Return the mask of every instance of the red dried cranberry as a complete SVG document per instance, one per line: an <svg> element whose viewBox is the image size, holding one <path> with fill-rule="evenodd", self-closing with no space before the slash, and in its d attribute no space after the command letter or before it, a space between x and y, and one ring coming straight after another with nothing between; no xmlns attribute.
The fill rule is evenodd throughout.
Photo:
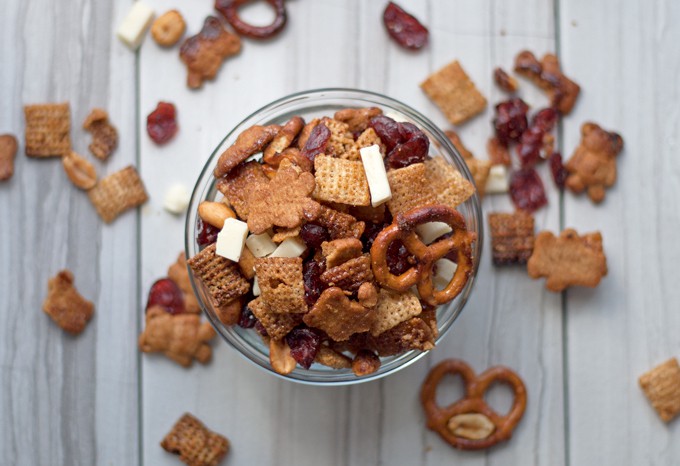
<svg viewBox="0 0 680 466"><path fill-rule="evenodd" d="M416 50L425 46L428 42L429 30L414 17L406 12L394 3L390 1L385 10L383 16L383 20L390 36L401 46L409 49Z"/></svg>
<svg viewBox="0 0 680 466"><path fill-rule="evenodd" d="M521 210L532 212L547 204L547 200L543 184L537 172L532 168L523 168L513 173L510 180L510 192L511 198L516 207Z"/></svg>
<svg viewBox="0 0 680 466"><path fill-rule="evenodd" d="M321 340L320 336L311 329L302 327L304 328L296 328L287 334L286 341L291 351L291 355L297 362L301 366L307 369L311 366L320 348Z"/></svg>
<svg viewBox="0 0 680 466"><path fill-rule="evenodd" d="M384 223L380 224L368 223L366 225L361 239L364 246L364 251L369 252L376 237L385 227L389 226L390 223Z"/></svg>
<svg viewBox="0 0 680 466"><path fill-rule="evenodd" d="M300 236L301 238L309 248L319 249L324 241L330 241L330 235L327 229L319 225L308 223L301 227L300 232Z"/></svg>
<svg viewBox="0 0 680 466"><path fill-rule="evenodd" d="M424 136L424 133L415 125L409 122L399 122L398 126L400 137L402 142L408 141L418 136Z"/></svg>
<svg viewBox="0 0 680 466"><path fill-rule="evenodd" d="M156 109L147 116L147 131L151 139L157 144L165 144L175 135L178 129L176 118L176 111L175 107L172 103L164 102L159 102Z"/></svg>
<svg viewBox="0 0 680 466"><path fill-rule="evenodd" d="M221 230L203 221L199 217L198 222L198 227L197 242L200 248L203 248L212 244L217 241L217 236Z"/></svg>
<svg viewBox="0 0 680 466"><path fill-rule="evenodd" d="M266 337L268 336L268 332L267 331L263 325L259 320L256 320L254 326L255 329L261 336Z"/></svg>
<svg viewBox="0 0 680 466"><path fill-rule="evenodd" d="M398 145L390 152L386 159L387 165L391 168L402 168L417 163L423 162L427 157L429 149L429 139L423 133L411 139L404 143Z"/></svg>
<svg viewBox="0 0 680 466"><path fill-rule="evenodd" d="M562 157L560 153L556 152L549 158L551 172L555 183L560 190L564 189L566 180L568 175L568 172L564 166Z"/></svg>
<svg viewBox="0 0 680 466"><path fill-rule="evenodd" d="M536 126L532 126L524 132L521 137L520 142L516 149L521 165L523 168L535 166L541 159L541 151L543 144L544 131L540 128Z"/></svg>
<svg viewBox="0 0 680 466"><path fill-rule="evenodd" d="M395 275L401 275L411 268L416 262L415 257L411 254L409 252L405 245L400 240L396 240L389 244L387 251L386 261L391 273Z"/></svg>
<svg viewBox="0 0 680 466"><path fill-rule="evenodd" d="M151 287L148 297L146 309L147 310L151 307L157 305L163 307L169 314L179 314L183 312L185 308L184 303L184 297L182 292L175 282L167 278L163 278L156 281Z"/></svg>
<svg viewBox="0 0 680 466"><path fill-rule="evenodd" d="M305 300L307 305L311 307L317 301L325 286L320 277L325 268L324 263L311 260L303 264L303 277L305 293Z"/></svg>
<svg viewBox="0 0 680 466"><path fill-rule="evenodd" d="M239 326L246 329L251 328L255 326L257 320L256 318L250 309L246 307L246 308L242 309L241 315L240 315L238 323Z"/></svg>
<svg viewBox="0 0 680 466"><path fill-rule="evenodd" d="M556 109L551 107L548 107L537 112L533 117L531 123L531 127L537 127L546 132L550 132L555 126L557 122L559 115Z"/></svg>
<svg viewBox="0 0 680 466"><path fill-rule="evenodd" d="M304 148L302 149L301 154L313 162L316 156L325 152L326 148L331 136L330 130L323 124L319 124L313 128L308 139L305 144Z"/></svg>
<svg viewBox="0 0 680 466"><path fill-rule="evenodd" d="M528 125L527 116L528 106L525 102L518 98L514 98L507 101L499 103L496 107L496 115L493 122L497 137L501 144L507 147L510 143L519 141L522 134L526 129Z"/></svg>
<svg viewBox="0 0 680 466"><path fill-rule="evenodd" d="M385 145L387 153L391 152L398 143L402 142L402 138L399 123L384 115L380 115L371 119L368 126L372 128L380 138L382 143Z"/></svg>

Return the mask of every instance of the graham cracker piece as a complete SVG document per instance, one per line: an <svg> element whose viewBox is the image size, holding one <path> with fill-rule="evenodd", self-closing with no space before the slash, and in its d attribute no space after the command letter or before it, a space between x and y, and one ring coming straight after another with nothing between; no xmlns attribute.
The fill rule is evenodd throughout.
<svg viewBox="0 0 680 466"><path fill-rule="evenodd" d="M430 326L426 320L420 317L413 317L380 334L381 335L372 338L372 345L380 356L388 356L395 355L410 350L428 351L434 348L435 338L434 334Z"/></svg>
<svg viewBox="0 0 680 466"><path fill-rule="evenodd" d="M326 147L327 147L328 154L343 159L347 158L347 152L354 148L355 142L348 124L337 120L325 117L321 121L330 131L331 135Z"/></svg>
<svg viewBox="0 0 680 466"><path fill-rule="evenodd" d="M306 314L303 319L305 323L311 327L317 328L327 333L329 337L336 341L346 341L353 334L367 331L371 326L375 318L375 311L364 307L360 304L349 299L339 287L332 287L324 290L310 312Z"/></svg>
<svg viewBox="0 0 680 466"><path fill-rule="evenodd" d="M91 133L93 138L91 143L88 147L91 153L100 160L107 160L108 158L116 148L118 144L118 133L115 127L109 121L108 114L105 110L98 108L94 108L88 116L83 124L83 129Z"/></svg>
<svg viewBox="0 0 680 466"><path fill-rule="evenodd" d="M180 455L180 460L190 466L217 466L229 452L230 444L227 438L210 430L200 421L189 413L185 413L177 422L161 442L162 448L172 454Z"/></svg>
<svg viewBox="0 0 680 466"><path fill-rule="evenodd" d="M275 229L275 233L272 237L272 241L276 243L280 243L284 241L289 238L294 238L298 237L300 232L301 228L300 226L292 228L281 228Z"/></svg>
<svg viewBox="0 0 680 466"><path fill-rule="evenodd" d="M426 172L426 166L422 163L416 163L406 167L388 171L387 174L388 180L392 193L392 198L387 201L387 207L395 218L398 214L406 212L414 208L429 205L433 205L437 203L437 198L430 185L431 181L427 179Z"/></svg>
<svg viewBox="0 0 680 466"><path fill-rule="evenodd" d="M326 206L322 205L319 217L314 222L328 229L330 235L333 240L343 238L360 238L365 230L365 223L356 219L356 218L349 214L337 211Z"/></svg>
<svg viewBox="0 0 680 466"><path fill-rule="evenodd" d="M422 311L422 306L417 296L413 293L409 291L402 293L395 292L390 290L380 289L378 301L376 308L377 315L375 321L370 330L371 335L375 337L409 319L418 316Z"/></svg>
<svg viewBox="0 0 680 466"><path fill-rule="evenodd" d="M483 111L488 101L479 91L463 69L458 61L453 61L429 77L420 85L423 90L445 115L452 124L457 125L463 123Z"/></svg>
<svg viewBox="0 0 680 466"><path fill-rule="evenodd" d="M669 422L680 413L680 366L676 358L672 358L642 375L639 379L639 383L642 389L661 419L665 422Z"/></svg>
<svg viewBox="0 0 680 466"><path fill-rule="evenodd" d="M56 324L64 330L75 335L80 334L85 328L87 324L92 317L94 312L94 306L92 302L87 300L80 295L74 285L74 275L68 270L62 270L54 277L48 281L48 297L44 300L42 308L44 312L49 315Z"/></svg>
<svg viewBox="0 0 680 466"><path fill-rule="evenodd" d="M475 189L474 185L464 178L453 166L449 164L441 157L436 157L424 162L428 185L435 193L439 203L455 208L474 194Z"/></svg>
<svg viewBox="0 0 680 466"><path fill-rule="evenodd" d="M71 152L70 127L70 103L60 103L58 104L41 104L24 106L24 113L26 122L25 135L25 145L26 155L32 157L58 157Z"/></svg>
<svg viewBox="0 0 680 466"><path fill-rule="evenodd" d="M514 213L489 213L488 220L491 236L492 260L494 265L522 264L526 264L533 251L534 245L534 218L529 214L522 211L518 211Z"/></svg>
<svg viewBox="0 0 680 466"><path fill-rule="evenodd" d="M237 264L227 259L216 254L216 245L215 243L207 247L190 259L187 262L195 276L203 283L210 295L216 308L226 305L230 301L247 293L250 289L250 284L242 275Z"/></svg>
<svg viewBox="0 0 680 466"><path fill-rule="evenodd" d="M359 239L353 238L344 238L327 242L326 241L321 244L322 254L326 261L326 268L331 269L351 259L358 257L362 254L363 244Z"/></svg>
<svg viewBox="0 0 680 466"><path fill-rule="evenodd" d="M271 311L277 313L306 313L308 309L305 300L305 292L303 278L302 258L298 257L293 258L279 257L266 257L255 259L255 271L261 292L261 298Z"/></svg>
<svg viewBox="0 0 680 466"><path fill-rule="evenodd" d="M316 186L313 195L316 199L329 202L336 202L345 204L366 206L370 204L370 194L365 172L362 162L340 159L319 154L314 161Z"/></svg>
<svg viewBox="0 0 680 466"><path fill-rule="evenodd" d="M247 221L249 213L249 208L246 199L246 191L251 187L268 183L269 179L264 172L261 164L255 161L251 161L237 166L218 182L217 188L227 199L241 220Z"/></svg>
<svg viewBox="0 0 680 466"><path fill-rule="evenodd" d="M558 237L547 231L542 231L536 236L533 252L527 263L528 275L533 278L546 277L546 289L557 292L562 291L570 286L577 285L589 287L594 287L598 285L602 277L607 274L606 258L603 252L602 243L602 237L599 232L591 233L580 236L572 229L566 229Z"/></svg>
<svg viewBox="0 0 680 466"><path fill-rule="evenodd" d="M321 345L313 361L322 365L336 369L351 368L352 359L337 351L327 346Z"/></svg>
<svg viewBox="0 0 680 466"><path fill-rule="evenodd" d="M273 312L259 296L254 300L249 302L248 307L265 329L269 337L275 340L281 340L294 328L302 322L302 314L286 314Z"/></svg>
<svg viewBox="0 0 680 466"><path fill-rule="evenodd" d="M100 180L96 186L88 191L88 195L92 203L100 216L106 223L110 223L127 210L138 206L146 202L148 198L143 182L139 176L137 171L133 166L129 166Z"/></svg>
<svg viewBox="0 0 680 466"><path fill-rule="evenodd" d="M366 254L349 260L325 271L320 275L320 279L330 287L337 287L343 290L351 292L357 291L363 283L373 281L374 278L371 266L371 259L370 254Z"/></svg>

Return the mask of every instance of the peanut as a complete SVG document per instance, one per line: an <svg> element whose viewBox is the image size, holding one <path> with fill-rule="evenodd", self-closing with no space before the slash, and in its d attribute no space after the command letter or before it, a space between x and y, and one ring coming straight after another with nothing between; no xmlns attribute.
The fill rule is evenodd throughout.
<svg viewBox="0 0 680 466"><path fill-rule="evenodd" d="M84 190L88 190L94 187L97 182L97 176L95 168L91 163L84 158L73 151L70 152L62 157L62 162L66 173L68 177L75 186Z"/></svg>
<svg viewBox="0 0 680 466"><path fill-rule="evenodd" d="M12 177L14 172L14 161L18 147L17 138L10 134L0 135L0 181L6 180Z"/></svg>
<svg viewBox="0 0 680 466"><path fill-rule="evenodd" d="M236 218L234 211L222 202L203 201L199 204L198 213L202 220L217 228L222 228L226 219L229 218Z"/></svg>
<svg viewBox="0 0 680 466"><path fill-rule="evenodd" d="M494 432L495 427L491 420L486 416L480 413L467 413L454 416L448 421L448 429L456 436L472 440L478 440L487 438Z"/></svg>
<svg viewBox="0 0 680 466"><path fill-rule="evenodd" d="M273 369L278 373L282 375L287 375L295 369L297 363L291 355L289 346L284 340L277 340L271 339L269 344L270 354L270 362Z"/></svg>
<svg viewBox="0 0 680 466"><path fill-rule="evenodd" d="M381 367L381 362L378 356L374 353L368 350L360 350L356 355L351 366L353 371L356 376L364 376L375 372Z"/></svg>

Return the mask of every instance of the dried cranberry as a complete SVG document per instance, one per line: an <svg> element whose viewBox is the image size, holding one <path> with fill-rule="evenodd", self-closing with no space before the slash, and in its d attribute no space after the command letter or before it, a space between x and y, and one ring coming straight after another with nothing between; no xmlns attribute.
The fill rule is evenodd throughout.
<svg viewBox="0 0 680 466"><path fill-rule="evenodd" d="M400 45L409 49L416 50L425 46L428 42L429 30L414 17L406 12L394 3L390 1L385 10L383 16L383 20L390 36Z"/></svg>
<svg viewBox="0 0 680 466"><path fill-rule="evenodd" d="M549 160L551 172L555 183L560 190L564 189L566 180L568 175L568 172L564 166L562 157L560 153L556 152L551 155Z"/></svg>
<svg viewBox="0 0 680 466"><path fill-rule="evenodd" d="M402 142L402 138L399 123L384 115L380 115L371 119L369 123L369 127L373 128L376 133L380 138L382 143L385 145L387 153L391 152L398 143Z"/></svg>
<svg viewBox="0 0 680 466"><path fill-rule="evenodd" d="M255 326L257 320L256 318L250 309L246 307L246 308L242 310L238 323L239 326L246 329L251 328Z"/></svg>
<svg viewBox="0 0 680 466"><path fill-rule="evenodd" d="M290 349L291 356L296 360L299 365L307 369L311 366L320 348L321 340L320 336L311 329L302 327L293 329L286 337L286 341Z"/></svg>
<svg viewBox="0 0 680 466"><path fill-rule="evenodd" d="M398 125L399 132L402 143L403 142L410 140L418 136L424 136L424 133L415 125L409 122L399 122Z"/></svg>
<svg viewBox="0 0 680 466"><path fill-rule="evenodd" d="M300 236L307 246L307 247L316 249L320 248L322 243L330 240L330 235L327 229L319 225L308 223L301 227L300 232Z"/></svg>
<svg viewBox="0 0 680 466"><path fill-rule="evenodd" d="M197 242L199 247L203 248L212 244L217 241L217 236L221 230L203 221L199 217L198 222L198 227Z"/></svg>
<svg viewBox="0 0 680 466"><path fill-rule="evenodd" d="M369 252L377 235L386 227L391 223L373 224L375 223L367 223L361 239L364 246L364 251Z"/></svg>
<svg viewBox="0 0 680 466"><path fill-rule="evenodd" d="M528 212L532 212L547 204L547 200L543 184L537 172L532 168L523 168L514 172L511 177L509 187L511 198L517 208Z"/></svg>
<svg viewBox="0 0 680 466"><path fill-rule="evenodd" d="M548 107L537 112L533 117L531 123L531 127L537 127L546 132L550 132L555 126L557 122L559 115L556 109L551 107Z"/></svg>
<svg viewBox="0 0 680 466"><path fill-rule="evenodd" d="M164 278L156 281L151 287L148 297L146 310L153 306L162 306L169 314L179 314L185 311L184 298L183 293L176 283L168 278Z"/></svg>
<svg viewBox="0 0 680 466"><path fill-rule="evenodd" d="M316 302L321 294L325 286L320 277L324 271L325 267L323 263L312 260L303 264L303 277L305 293L305 301L308 306L313 306Z"/></svg>
<svg viewBox="0 0 680 466"><path fill-rule="evenodd" d="M395 275L401 275L411 268L416 262L415 257L411 254L409 252L405 245L400 240L396 240L389 244L387 251L386 261L391 273Z"/></svg>
<svg viewBox="0 0 680 466"><path fill-rule="evenodd" d="M147 116L147 131L151 139L157 144L165 144L177 133L178 127L176 119L176 111L175 107L172 103L164 102L159 102L156 109Z"/></svg>
<svg viewBox="0 0 680 466"><path fill-rule="evenodd" d="M391 168L402 168L417 163L423 162L427 157L429 149L429 139L423 133L411 139L404 143L397 145L388 155L386 159L387 165Z"/></svg>
<svg viewBox="0 0 680 466"><path fill-rule="evenodd" d="M520 142L516 149L522 168L528 167L532 167L538 163L541 159L541 151L543 144L544 131L540 128L536 126L532 126L524 132L521 137Z"/></svg>
<svg viewBox="0 0 680 466"><path fill-rule="evenodd" d="M268 336L268 332L267 331L263 325L259 320L256 320L254 326L255 329L261 336L266 337Z"/></svg>
<svg viewBox="0 0 680 466"><path fill-rule="evenodd" d="M311 132L309 137L306 142L304 147L301 152L301 154L313 162L316 156L325 152L326 148L331 136L330 130L323 124L317 124Z"/></svg>
<svg viewBox="0 0 680 466"><path fill-rule="evenodd" d="M493 122L497 137L501 144L507 147L510 143L519 141L522 134L527 128L528 124L527 116L528 106L525 102L518 98L514 98L507 101L499 103L496 107L496 115Z"/></svg>

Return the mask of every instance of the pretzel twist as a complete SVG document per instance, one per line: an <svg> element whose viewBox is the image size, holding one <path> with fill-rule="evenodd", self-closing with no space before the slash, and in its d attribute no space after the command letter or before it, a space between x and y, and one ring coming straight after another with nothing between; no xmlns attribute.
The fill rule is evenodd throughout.
<svg viewBox="0 0 680 466"><path fill-rule="evenodd" d="M278 33L285 25L287 20L287 15L285 7L284 0L266 0L272 7L276 14L275 18L271 24L264 26L254 26L242 20L238 13L238 8L253 0L215 0L215 7L224 17L234 29L241 35L256 39L266 39L271 37Z"/></svg>
<svg viewBox="0 0 680 466"><path fill-rule="evenodd" d="M516 373L507 367L501 366L491 367L481 374L477 376L468 364L458 359L449 359L443 361L433 368L423 383L421 391L421 401L427 417L427 427L440 435L447 443L456 448L466 450L474 450L485 449L510 438L513 431L523 416L526 406L527 395L525 385ZM494 431L485 438L477 439L464 438L453 433L448 427L448 423L454 416L473 413L485 415L494 425ZM460 375L464 381L465 393L463 398L446 407L440 407L436 401L436 390L443 377L448 374ZM497 382L506 383L513 390L514 396L513 404L510 410L506 415L502 416L495 412L484 400L484 394L492 384Z"/></svg>
<svg viewBox="0 0 680 466"><path fill-rule="evenodd" d="M416 284L422 301L434 306L449 302L461 292L468 280L473 268L472 253L472 244L476 237L475 233L467 231L464 219L458 211L443 205L435 205L416 208L397 216L393 223L381 231L376 238L371 248L372 267L374 275L380 284L396 291L404 292ZM417 264L400 275L391 274L387 261L387 252L391 243L397 240L402 241L407 250L417 258ZM436 262L451 253L455 253L457 265L455 274L444 289L436 290L433 283L433 269ZM453 230L450 236L429 245L424 244L418 237L414 230L419 225L435 221L447 223Z"/></svg>

